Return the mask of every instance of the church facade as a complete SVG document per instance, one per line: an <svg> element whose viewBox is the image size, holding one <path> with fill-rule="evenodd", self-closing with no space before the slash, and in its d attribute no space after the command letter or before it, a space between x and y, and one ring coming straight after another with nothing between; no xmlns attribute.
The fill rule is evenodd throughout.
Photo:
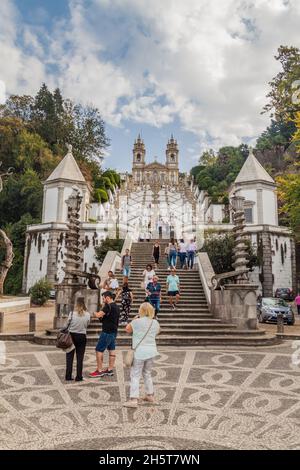
<svg viewBox="0 0 300 470"><path fill-rule="evenodd" d="M133 180L136 186L148 184L161 185L169 184L177 186L179 182L179 163L178 161L179 155L178 144L172 135L168 142L165 153L166 155L166 160L164 165L156 161L148 164L146 162L146 150L144 142L139 135L137 139L135 140L133 150L133 157L132 174Z"/></svg>

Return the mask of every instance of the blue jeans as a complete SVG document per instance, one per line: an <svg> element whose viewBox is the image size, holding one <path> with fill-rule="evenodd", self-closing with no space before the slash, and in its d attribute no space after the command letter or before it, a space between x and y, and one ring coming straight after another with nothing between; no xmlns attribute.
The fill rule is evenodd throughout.
<svg viewBox="0 0 300 470"><path fill-rule="evenodd" d="M176 263L177 253L175 250L171 250L169 254L169 264L170 268L171 266L176 267Z"/></svg>
<svg viewBox="0 0 300 470"><path fill-rule="evenodd" d="M193 251L188 251L188 266L189 268L193 268L194 264L195 252Z"/></svg>
<svg viewBox="0 0 300 470"><path fill-rule="evenodd" d="M129 277L131 272L131 267L129 266L124 266L123 271L123 276Z"/></svg>
<svg viewBox="0 0 300 470"><path fill-rule="evenodd" d="M160 299L151 299L151 296L150 299L149 299L152 306L154 307L155 311L155 315L157 315L159 313L160 309Z"/></svg>
<svg viewBox="0 0 300 470"><path fill-rule="evenodd" d="M181 267L182 270L184 266L185 266L186 262L186 254L185 252L183 253L179 253L179 256Z"/></svg>
<svg viewBox="0 0 300 470"><path fill-rule="evenodd" d="M115 350L116 348L116 343L115 345L116 337L116 333L108 333L102 332L100 335L98 342L96 346L96 351L98 352L102 352L102 353L107 349L108 351Z"/></svg>

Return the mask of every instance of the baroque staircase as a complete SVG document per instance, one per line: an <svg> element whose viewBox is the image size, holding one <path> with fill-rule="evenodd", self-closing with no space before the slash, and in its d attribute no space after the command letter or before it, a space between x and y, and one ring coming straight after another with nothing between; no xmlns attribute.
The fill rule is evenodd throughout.
<svg viewBox="0 0 300 470"><path fill-rule="evenodd" d="M169 273L164 253L167 242L159 239L161 250L161 258L159 267L156 271L163 289L162 296L161 310L159 316L161 331L157 341L159 345L176 345L186 347L197 345L234 346L263 346L273 344L278 341L274 336L268 335L262 330L238 330L234 324L225 323L215 317L210 313L198 270L184 270L178 269L177 273L180 277L181 291L181 298L176 310L172 309L168 302L166 291L166 278ZM155 240L133 243L131 252L133 260L129 286L133 289L134 299L132 306L131 319L138 313L138 309L145 297L145 292L141 287L142 273L148 263L152 263L152 247ZM95 346L101 329L100 321L93 318L88 329L88 345ZM36 336L36 342L45 344L53 344L57 333L53 330L48 330L46 334ZM124 327L120 326L117 341L118 346L131 345L130 337L126 334ZM117 277L121 286L123 276L119 271Z"/></svg>

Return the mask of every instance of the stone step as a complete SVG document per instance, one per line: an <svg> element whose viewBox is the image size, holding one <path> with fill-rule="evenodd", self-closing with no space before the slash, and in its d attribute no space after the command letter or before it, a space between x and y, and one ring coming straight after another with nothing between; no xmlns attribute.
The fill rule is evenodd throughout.
<svg viewBox="0 0 300 470"><path fill-rule="evenodd" d="M183 336L174 334L170 335L162 334L158 337L157 342L158 346L170 346L175 345L181 347L186 345L191 346L203 346L210 345L218 347L219 346L268 346L276 344L280 344L281 341L275 336L265 334L255 335L249 333L246 335L239 335L241 336L233 335L214 335L210 336L200 335L191 335ZM56 337L43 334L34 335L34 342L38 344L47 345L55 345ZM117 347L126 346L131 346L131 336L119 336L117 339ZM88 337L87 342L87 346L95 347L98 340L98 335Z"/></svg>

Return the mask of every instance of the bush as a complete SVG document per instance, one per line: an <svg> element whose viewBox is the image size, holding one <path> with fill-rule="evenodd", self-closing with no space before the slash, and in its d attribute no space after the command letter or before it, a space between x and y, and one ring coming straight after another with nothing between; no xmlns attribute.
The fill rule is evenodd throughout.
<svg viewBox="0 0 300 470"><path fill-rule="evenodd" d="M47 279L42 279L40 280L34 284L29 291L30 297L31 295L31 300L34 304L39 305L41 306L45 304L50 297L51 284L49 283Z"/></svg>
<svg viewBox="0 0 300 470"><path fill-rule="evenodd" d="M104 203L108 201L109 199L108 194L106 190L101 188L97 188L99 189L95 189L94 194L94 198L95 202L102 203Z"/></svg>
<svg viewBox="0 0 300 470"><path fill-rule="evenodd" d="M232 234L222 234L210 233L205 236L205 243L200 251L207 252L214 270L216 274L218 274L232 271L233 269L232 265L233 259L234 238ZM258 265L258 258L254 251L250 240L246 240L247 249L248 253L248 265L247 267L251 270Z"/></svg>
<svg viewBox="0 0 300 470"><path fill-rule="evenodd" d="M124 241L123 239L112 239L106 238L99 246L95 248L95 255L97 260L101 263L102 263L108 251L116 251L121 252Z"/></svg>

